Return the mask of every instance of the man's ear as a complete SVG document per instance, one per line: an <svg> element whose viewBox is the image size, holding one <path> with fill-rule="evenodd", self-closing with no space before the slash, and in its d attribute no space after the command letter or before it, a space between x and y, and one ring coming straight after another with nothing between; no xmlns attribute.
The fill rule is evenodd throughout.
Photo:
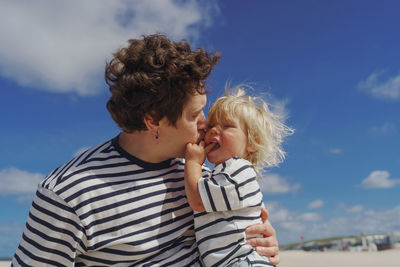
<svg viewBox="0 0 400 267"><path fill-rule="evenodd" d="M148 130L153 133L154 133L158 130L159 126L159 121L156 121L153 116L149 115L151 114L146 114L143 120L146 126L147 130Z"/></svg>

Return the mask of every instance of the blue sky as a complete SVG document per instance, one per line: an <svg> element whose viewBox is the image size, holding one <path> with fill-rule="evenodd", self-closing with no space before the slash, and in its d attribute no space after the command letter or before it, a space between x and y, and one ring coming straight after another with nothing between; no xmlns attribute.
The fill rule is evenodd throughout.
<svg viewBox="0 0 400 267"><path fill-rule="evenodd" d="M19 241L37 183L48 173L71 158L80 151L117 135L119 130L106 111L105 104L109 95L103 79L104 64L114 51L128 40L147 33L162 32L177 40L188 39L194 47L203 46L208 50L221 52L222 58L209 80L212 91L208 99L210 104L219 96L228 80L232 84L247 83L254 87L254 94L264 94L275 110L287 116L286 123L295 129L295 134L287 139L284 147L287 152L287 160L278 167L267 171L262 181L264 199L281 244L299 241L300 235L307 239L352 234L400 231L400 36L398 32L400 3L396 1L310 1L224 1L122 1L71 1L59 2L1 1L0 6L0 86L2 94L0 98L0 184L0 257L11 257Z"/></svg>

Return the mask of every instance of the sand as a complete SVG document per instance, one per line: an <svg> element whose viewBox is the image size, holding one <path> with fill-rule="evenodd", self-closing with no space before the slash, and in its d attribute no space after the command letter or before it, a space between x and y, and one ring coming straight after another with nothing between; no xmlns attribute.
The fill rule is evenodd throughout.
<svg viewBox="0 0 400 267"><path fill-rule="evenodd" d="M396 249L388 250L376 252L314 252L292 251L281 251L280 255L281 263L277 266L282 267L338 267L336 266L345 267L400 267L400 250Z"/></svg>
<svg viewBox="0 0 400 267"><path fill-rule="evenodd" d="M389 250L377 252L314 252L292 251L281 251L280 253L281 263L277 266L282 267L338 267L336 266L345 267L400 267L400 250ZM0 262L0 267L9 267L11 262Z"/></svg>

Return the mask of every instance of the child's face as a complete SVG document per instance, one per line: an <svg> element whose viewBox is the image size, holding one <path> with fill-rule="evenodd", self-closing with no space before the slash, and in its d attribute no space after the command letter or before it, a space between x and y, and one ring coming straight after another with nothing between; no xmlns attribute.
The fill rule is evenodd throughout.
<svg viewBox="0 0 400 267"><path fill-rule="evenodd" d="M247 149L248 144L248 140L244 125L238 118L234 120L224 120L223 122L209 123L207 131L205 135L205 141L206 145L212 143L216 143L212 150L207 154L208 161L215 164L219 164L233 157L238 157L245 158L248 152Z"/></svg>

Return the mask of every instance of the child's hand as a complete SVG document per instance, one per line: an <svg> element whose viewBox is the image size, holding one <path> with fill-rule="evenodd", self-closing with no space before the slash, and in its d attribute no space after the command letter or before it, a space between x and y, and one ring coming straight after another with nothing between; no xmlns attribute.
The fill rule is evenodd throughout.
<svg viewBox="0 0 400 267"><path fill-rule="evenodd" d="M199 144L195 144L189 143L186 146L185 157L186 161L192 161L196 162L201 165L203 164L206 158L207 153L212 149L215 144L215 143L210 144L207 146L205 146L205 142L203 141L202 140Z"/></svg>

